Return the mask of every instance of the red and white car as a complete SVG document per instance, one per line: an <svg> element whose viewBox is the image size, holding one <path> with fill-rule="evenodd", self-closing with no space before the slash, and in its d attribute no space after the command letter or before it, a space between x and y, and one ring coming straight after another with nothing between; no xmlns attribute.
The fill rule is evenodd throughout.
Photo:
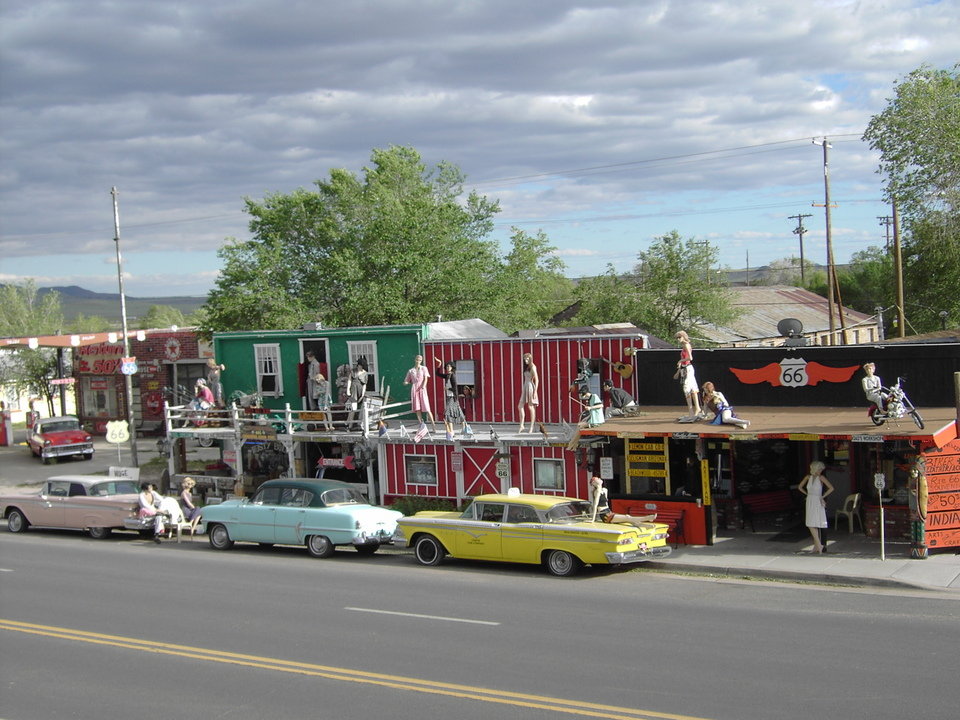
<svg viewBox="0 0 960 720"><path fill-rule="evenodd" d="M37 420L33 427L28 433L27 442L32 454L42 459L44 464L48 464L52 458L72 456L81 456L86 460L92 459L94 452L92 436L82 429L77 418L73 416L62 416Z"/></svg>

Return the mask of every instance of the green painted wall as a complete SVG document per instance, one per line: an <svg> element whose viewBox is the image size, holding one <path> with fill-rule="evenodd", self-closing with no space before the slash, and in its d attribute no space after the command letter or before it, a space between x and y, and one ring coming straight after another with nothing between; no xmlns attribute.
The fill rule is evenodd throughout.
<svg viewBox="0 0 960 720"><path fill-rule="evenodd" d="M375 342L377 351L377 376L385 378L384 384L390 387L391 397L407 396L402 383L407 371L413 364L414 356L422 353L422 342L428 329L421 325L328 329L313 331L262 331L215 333L213 341L216 361L227 366L221 377L225 399L235 392L252 393L257 390L254 344L279 344L283 390L283 397L264 397L264 406L281 410L288 402L292 409L300 409L304 406L300 391L298 367L303 360L303 348L324 340L329 352L327 362L331 381L335 380L337 366L349 363L348 342Z"/></svg>

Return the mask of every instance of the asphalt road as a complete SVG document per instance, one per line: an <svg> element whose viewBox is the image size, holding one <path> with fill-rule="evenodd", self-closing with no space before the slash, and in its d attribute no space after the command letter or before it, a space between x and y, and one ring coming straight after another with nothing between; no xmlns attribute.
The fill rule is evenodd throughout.
<svg viewBox="0 0 960 720"><path fill-rule="evenodd" d="M227 552L212 551L203 540L158 546L129 535L96 542L76 532L36 531L15 535L0 530L0 718L141 718L146 713L169 718L357 718L539 719L560 717L762 719L951 717L956 707L956 671L960 641L960 602L931 593L840 590L820 587L682 578L648 572L588 572L574 579L551 578L537 568L449 562L438 568L419 568L408 555L378 554L367 559L345 549L328 560L311 559L302 549L241 546Z"/></svg>

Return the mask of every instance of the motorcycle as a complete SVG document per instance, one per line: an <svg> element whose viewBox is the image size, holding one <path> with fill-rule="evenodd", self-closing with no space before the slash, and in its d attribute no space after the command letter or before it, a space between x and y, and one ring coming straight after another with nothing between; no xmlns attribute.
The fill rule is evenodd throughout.
<svg viewBox="0 0 960 720"><path fill-rule="evenodd" d="M886 420L899 420L908 414L920 429L924 429L924 421L902 387L903 378L898 377L896 383L889 388L881 388L881 392L885 393L885 410L872 403L868 410L868 414L873 423L878 426L883 425Z"/></svg>

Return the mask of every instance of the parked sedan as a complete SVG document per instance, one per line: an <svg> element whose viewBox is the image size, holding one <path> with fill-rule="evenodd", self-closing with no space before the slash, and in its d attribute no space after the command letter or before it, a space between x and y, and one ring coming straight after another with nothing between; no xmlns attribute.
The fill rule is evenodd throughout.
<svg viewBox="0 0 960 720"><path fill-rule="evenodd" d="M629 564L668 556L672 550L667 544L668 525L652 522L640 525L593 522L591 504L576 498L512 493L477 496L462 513L427 511L400 519L398 543L412 546L417 561L424 565L438 565L446 555L457 558L537 564L543 564L550 573L557 576L573 575L584 564Z"/></svg>
<svg viewBox="0 0 960 720"><path fill-rule="evenodd" d="M94 449L91 435L82 429L77 418L73 416L61 416L37 420L27 436L27 444L32 454L42 459L44 464L48 464L51 459L72 456L81 456L86 460L93 459Z"/></svg>
<svg viewBox="0 0 960 720"><path fill-rule="evenodd" d="M353 485L335 480L288 479L268 481L262 484L252 498L238 498L201 508L201 515L211 547L220 550L229 549L236 542L253 542L264 544L304 545L313 557L324 558L331 556L336 546L351 545L360 553L372 554L383 544L392 542L400 512L371 505Z"/></svg>
<svg viewBox="0 0 960 720"><path fill-rule="evenodd" d="M135 516L138 510L138 490L135 483L129 479L88 476L65 475L53 477L46 481L39 492L0 496L0 511L7 522L8 529L14 533L23 532L31 526L41 527L85 530L95 539L107 538L114 529L124 529L126 521Z"/></svg>

